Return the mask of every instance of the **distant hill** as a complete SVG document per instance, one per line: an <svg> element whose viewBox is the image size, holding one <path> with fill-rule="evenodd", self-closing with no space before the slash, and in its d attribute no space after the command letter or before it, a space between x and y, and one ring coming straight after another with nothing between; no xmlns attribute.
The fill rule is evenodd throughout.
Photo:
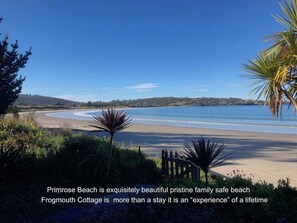
<svg viewBox="0 0 297 223"><path fill-rule="evenodd" d="M70 106L82 104L79 102L77 102L63 99L52 97L36 95L24 94L23 94L19 96L19 98L15 101L14 105L21 106Z"/></svg>
<svg viewBox="0 0 297 223"><path fill-rule="evenodd" d="M91 102L85 103L72 101L58 98L36 95L23 95L25 94L19 96L14 105L21 107L34 107L43 106L66 107L82 107L93 108L116 107L151 107L174 106L207 106L230 105L250 105L261 104L264 102L257 102L254 100L248 100L237 98L210 98L202 97L204 98L173 97L167 97L147 98L143 99L123 100L115 100L107 102L99 101L95 102Z"/></svg>
<svg viewBox="0 0 297 223"><path fill-rule="evenodd" d="M172 97L160 97L156 98L137 99L131 100L115 100L108 102L104 102L100 101L91 103L89 101L86 105L90 107L108 107L112 106L119 107L150 107L173 106L207 106L230 105L248 105L263 104L263 102L258 102L254 100L248 100L237 98L208 98L204 97L202 98Z"/></svg>

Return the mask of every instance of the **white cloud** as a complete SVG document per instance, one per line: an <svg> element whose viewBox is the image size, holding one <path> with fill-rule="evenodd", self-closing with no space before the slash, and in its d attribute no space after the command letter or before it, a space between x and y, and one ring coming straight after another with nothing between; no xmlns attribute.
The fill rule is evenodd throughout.
<svg viewBox="0 0 297 223"><path fill-rule="evenodd" d="M138 92L151 91L153 89L161 87L158 84L154 83L142 83L144 84L140 84L132 86L128 86L125 88L136 90Z"/></svg>

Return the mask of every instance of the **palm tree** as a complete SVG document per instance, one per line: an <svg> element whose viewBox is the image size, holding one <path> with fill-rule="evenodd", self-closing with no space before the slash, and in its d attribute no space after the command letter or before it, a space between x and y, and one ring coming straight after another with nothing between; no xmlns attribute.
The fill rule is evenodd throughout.
<svg viewBox="0 0 297 223"><path fill-rule="evenodd" d="M225 147L224 144L223 144L218 147L218 144L214 142L210 142L210 140L205 141L203 137L200 138L195 140L190 141L192 145L186 143L184 149L186 151L184 151L186 159L190 161L201 168L203 171L205 175L206 183L206 188L208 185L208 173L210 168L221 166L229 164L225 161L230 158L230 154L225 155L220 158L218 158L219 154L223 151ZM194 148L191 147L193 146Z"/></svg>
<svg viewBox="0 0 297 223"><path fill-rule="evenodd" d="M130 123L132 119L126 115L125 111L116 111L115 108L109 108L106 110L102 110L101 115L95 116L94 117L95 121L92 125L91 123L90 126L109 133L110 135L109 147L108 164L108 168L107 173L109 174L110 165L110 161L112 157L112 147L113 137L115 133L121 131L126 128L130 126Z"/></svg>
<svg viewBox="0 0 297 223"><path fill-rule="evenodd" d="M255 86L251 93L258 94L258 99L264 97L266 102L268 104L273 116L282 116L282 101L287 100L294 108L296 112L297 108L297 74L296 70L297 64L297 0L288 0L281 4L280 5L285 16L278 15L274 18L288 29L286 31L280 32L268 37L268 39L272 42L272 46L262 52L253 60L243 65L243 69L250 74L249 77L256 79Z"/></svg>
<svg viewBox="0 0 297 223"><path fill-rule="evenodd" d="M258 94L257 100L264 96L266 103L268 103L271 112L272 112L273 116L277 116L282 113L282 103L284 95L288 93L286 89L286 80L283 75L280 71L279 66L278 56L275 54L266 55L263 53L259 53L256 58L248 63L243 65L243 69L250 74L249 77L256 80L252 85L256 85L252 91L253 94Z"/></svg>

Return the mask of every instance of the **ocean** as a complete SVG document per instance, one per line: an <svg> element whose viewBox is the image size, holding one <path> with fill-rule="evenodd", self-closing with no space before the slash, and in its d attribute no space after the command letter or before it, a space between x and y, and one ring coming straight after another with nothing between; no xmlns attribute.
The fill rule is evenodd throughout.
<svg viewBox="0 0 297 223"><path fill-rule="evenodd" d="M292 108L287 109L287 107L283 107L283 116L282 120L272 117L268 107L260 105L240 105L238 106L199 106L177 107L140 108L118 109L121 110L125 110L128 116L132 116L132 123L147 124L159 125L176 126L201 128L220 129L226 130L247 131L273 133L297 134L297 115ZM54 117L87 120L92 120L94 115L99 115L102 110L96 110L92 111L80 111L76 112L70 111L50 113L47 115Z"/></svg>

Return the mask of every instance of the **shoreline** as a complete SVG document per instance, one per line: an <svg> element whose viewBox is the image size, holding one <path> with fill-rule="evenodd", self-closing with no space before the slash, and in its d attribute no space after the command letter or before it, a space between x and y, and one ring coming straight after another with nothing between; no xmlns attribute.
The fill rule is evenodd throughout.
<svg viewBox="0 0 297 223"><path fill-rule="evenodd" d="M223 119L212 119L210 118L205 120L203 119L187 119L189 118L181 119L172 117L163 119L161 116L153 117L155 116L150 117L142 116L136 112L133 116L132 124L156 125L176 127L198 128L209 129L213 129L227 131L237 131L250 132L265 133L286 134L297 135L297 122L293 121L293 124L287 120L285 120L282 122L276 122L272 119L267 121L267 123L262 121L258 122L254 120L250 122L245 120L249 120L245 116L235 121L229 120L231 121L226 121ZM101 110L85 109L73 109L71 110L57 110L52 112L48 112L47 115L54 118L74 120L93 121L92 112L97 112ZM140 108L130 108L137 110ZM144 107L139 109L145 109ZM130 109L124 109L128 111ZM167 108L165 107L159 107L162 108Z"/></svg>
<svg viewBox="0 0 297 223"><path fill-rule="evenodd" d="M297 168L297 140L296 135L292 134L262 133L256 132L225 130L188 127L181 127L158 125L132 124L129 128L116 134L114 140L125 148L141 146L142 151L151 156L160 156L162 149L177 151L182 151L185 143L190 143L191 139L202 136L220 143L224 143L226 147L224 153L233 153L233 164L215 168L212 170L221 174L226 175L234 170L250 178L255 182L260 180L277 185L278 180L288 177L291 181L291 186L297 186L297 178L295 171ZM40 125L46 128L59 128L64 126L68 126L72 129L86 131L90 134L95 134L101 136L107 136L105 133L93 132L95 129L89 126L90 121L70 119L56 118L45 115L48 113L60 111L40 111L34 113L34 117Z"/></svg>

